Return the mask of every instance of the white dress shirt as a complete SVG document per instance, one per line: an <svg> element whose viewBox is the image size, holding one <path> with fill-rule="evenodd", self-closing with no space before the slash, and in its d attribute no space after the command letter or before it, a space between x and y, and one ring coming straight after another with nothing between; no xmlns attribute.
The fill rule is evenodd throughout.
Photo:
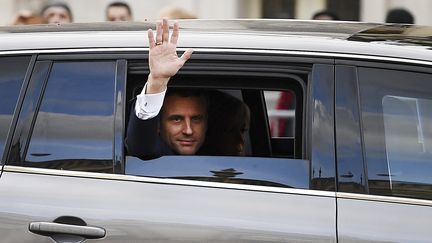
<svg viewBox="0 0 432 243"><path fill-rule="evenodd" d="M166 89L163 91L159 93L151 94L146 94L146 89L147 85L146 83L142 91L137 97L135 107L135 113L138 118L142 120L147 120L156 117L159 113L162 107L166 90Z"/></svg>

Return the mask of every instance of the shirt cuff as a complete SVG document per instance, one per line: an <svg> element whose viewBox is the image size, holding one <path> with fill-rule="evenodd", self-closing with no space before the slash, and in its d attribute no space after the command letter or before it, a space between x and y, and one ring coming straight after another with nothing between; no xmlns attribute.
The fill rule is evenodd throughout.
<svg viewBox="0 0 432 243"><path fill-rule="evenodd" d="M147 120L156 117L159 113L162 107L166 90L166 89L163 91L159 93L151 94L147 94L145 93L147 85L147 83L146 83L141 93L137 97L135 107L135 113L138 118L142 120Z"/></svg>

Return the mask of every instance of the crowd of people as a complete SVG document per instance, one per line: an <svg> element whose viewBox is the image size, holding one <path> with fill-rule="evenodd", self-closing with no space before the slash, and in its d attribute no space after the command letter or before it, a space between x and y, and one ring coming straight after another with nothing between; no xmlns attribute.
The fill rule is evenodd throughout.
<svg viewBox="0 0 432 243"><path fill-rule="evenodd" d="M11 25L43 24L56 24L73 23L73 15L70 7L65 2L54 2L44 6L39 13L27 10L22 10L17 13L11 22ZM133 13L131 7L125 2L117 1L109 4L105 10L105 21L134 21ZM194 14L184 9L176 7L168 7L161 10L159 14L159 18L165 17L171 19L191 19L198 18Z"/></svg>
<svg viewBox="0 0 432 243"><path fill-rule="evenodd" d="M61 23L69 23L73 22L73 15L70 7L65 2L54 2L44 6L39 13L27 10L22 10L17 13L11 22L11 25L40 24ZM127 2L117 1L109 4L105 9L105 21L134 21L133 13L131 8ZM408 10L401 8L397 8L388 11L385 21L387 23L399 23L414 24L415 22L414 16ZM193 19L198 17L187 10L177 7L168 7L163 9L159 13L159 18L165 17L169 19ZM329 10L323 10L315 13L311 18L315 20L343 20L335 13Z"/></svg>

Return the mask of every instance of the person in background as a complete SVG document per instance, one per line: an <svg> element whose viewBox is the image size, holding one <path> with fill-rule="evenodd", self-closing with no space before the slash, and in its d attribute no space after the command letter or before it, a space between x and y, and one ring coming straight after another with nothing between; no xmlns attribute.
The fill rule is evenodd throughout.
<svg viewBox="0 0 432 243"><path fill-rule="evenodd" d="M208 127L205 141L203 145L202 153L208 155L231 156L242 156L246 155L246 138L250 125L250 109L244 102L231 95L218 91L209 92L209 108Z"/></svg>
<svg viewBox="0 0 432 243"><path fill-rule="evenodd" d="M414 17L409 11L405 9L397 8L398 9L393 9L388 12L386 18L386 23L396 23L411 24L415 24Z"/></svg>
<svg viewBox="0 0 432 243"><path fill-rule="evenodd" d="M55 2L55 3L48 4L43 7L41 12L41 16L44 18L47 23L62 23L60 24L67 23L71 23L73 20L73 18L71 10L67 4L59 2Z"/></svg>
<svg viewBox="0 0 432 243"><path fill-rule="evenodd" d="M177 7L168 7L163 9L159 12L159 16L160 18L177 19L196 19L197 17L197 16L190 12L184 9Z"/></svg>
<svg viewBox="0 0 432 243"><path fill-rule="evenodd" d="M112 2L107 6L105 14L106 14L106 20L109 21L133 21L133 17L132 12L130 7L127 3L123 2Z"/></svg>
<svg viewBox="0 0 432 243"><path fill-rule="evenodd" d="M46 18L41 17L43 16L37 15L33 12L29 10L22 10L18 11L14 18L11 22L11 25L21 25L40 24L45 24L47 23L45 19Z"/></svg>
<svg viewBox="0 0 432 243"><path fill-rule="evenodd" d="M313 20L340 20L338 16L334 13L328 10L322 10L324 11L320 11L314 14L312 17Z"/></svg>

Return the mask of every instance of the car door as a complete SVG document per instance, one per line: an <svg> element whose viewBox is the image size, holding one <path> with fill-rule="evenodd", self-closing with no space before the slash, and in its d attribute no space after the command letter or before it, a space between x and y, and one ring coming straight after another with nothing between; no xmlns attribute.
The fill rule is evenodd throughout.
<svg viewBox="0 0 432 243"><path fill-rule="evenodd" d="M335 242L335 202L334 193L333 94L334 73L332 64L303 64L304 60L286 57L284 62L269 63L270 58L266 56L245 55L201 53L197 50L194 57L175 78L170 81L171 87L188 87L209 90L217 89L234 94L239 92L251 110L251 118L250 139L252 155L244 157L188 156L165 156L152 160L143 160L130 156L126 157L125 173L139 180L148 180L153 177L156 182L168 181L173 191L167 195L161 192L155 197L150 197L141 203L143 207L159 213L162 208L170 214L158 227L151 227L152 231L171 239L177 237L178 241L186 241L190 240L212 242L226 241L231 242L245 241L270 242L315 242L320 241ZM285 146L283 137L274 137L269 141L269 126L263 105L262 92L267 91L291 91L303 99L296 99L297 109L308 112L295 113L297 118L304 126L296 126L296 141L302 137L312 144L307 145L297 144L293 157L285 158L282 149L277 154L275 148L279 145ZM142 76L146 77L145 64L138 60L129 62L128 84L142 83ZM294 83L306 82L305 86L296 90ZM305 146L310 148L311 156L307 158ZM176 223L168 226L164 223L172 221ZM130 93L140 93L142 85L136 91ZM147 185L142 184L142 191L146 190ZM309 66L309 72L304 70L305 66ZM270 156L268 149L276 156ZM171 229L177 228L182 234ZM156 209L157 204L162 206Z"/></svg>
<svg viewBox="0 0 432 243"><path fill-rule="evenodd" d="M17 110L21 112L14 122L15 130L10 140L6 162L0 183L2 210L0 217L2 242L51 242L50 237L59 242L81 242L81 240L103 238L110 225L105 223L100 228L101 216L109 217L109 211L98 213L103 202L112 189L105 190L107 184L98 181L103 173L113 174L116 169L113 140L115 132L114 122L116 74L120 73L116 60L60 60L52 61L40 55L25 82L26 86L21 91L22 102Z"/></svg>
<svg viewBox="0 0 432 243"><path fill-rule="evenodd" d="M125 83L126 73L126 61L109 59L93 60L90 55L66 57L40 56L28 78L28 84L20 95L24 95L8 150L6 162L0 182L0 229L2 241L9 242L75 242L87 241L122 242L237 242L335 242L336 211L334 187L334 170L327 168L334 164L334 150L332 140L323 147L321 142L324 138L333 135L333 104L332 100L333 66L325 64L314 66L308 75L307 87L304 91L304 112L299 121L303 123L300 136L308 137L309 144L299 151L310 149L310 158L299 154L297 158L230 158L208 157L209 163L217 163L222 169L244 165L256 174L271 165L278 166L270 169L270 182L275 168L301 168L300 183L296 178L295 169L291 172L278 171L277 175L292 184L293 188L257 183L257 179L264 179L260 174L240 180L253 183L237 183L197 180L193 178L173 178L133 174L123 162L123 145L126 111ZM202 164L204 158L186 156L179 158L165 158L168 162L157 163L157 167L175 164L183 158L189 165ZM231 170L224 170L225 175L236 174ZM140 167L148 162L136 161ZM257 124L264 127L268 124Z"/></svg>
<svg viewBox="0 0 432 243"><path fill-rule="evenodd" d="M392 64L379 64L363 62L344 63L336 67L336 121L338 174L339 184L337 196L338 206L338 242L429 242L432 236L429 228L432 216L431 189L431 181L432 164L430 160L430 124L431 114L429 110L432 97L430 86L431 72L429 67L417 67L413 64L405 63L400 65Z"/></svg>

